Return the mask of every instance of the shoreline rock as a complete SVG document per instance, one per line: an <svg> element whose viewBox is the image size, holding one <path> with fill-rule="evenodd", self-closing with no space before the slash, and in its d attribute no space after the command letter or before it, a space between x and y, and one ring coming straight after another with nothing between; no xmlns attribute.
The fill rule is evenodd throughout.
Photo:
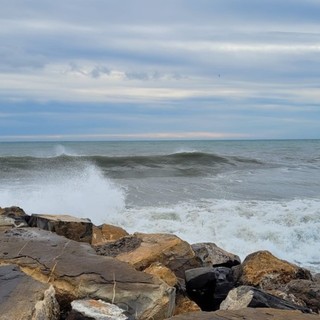
<svg viewBox="0 0 320 320"><path fill-rule="evenodd" d="M237 255L227 252L213 243L201 243L191 245L173 234L157 234L137 233L130 235L121 227L109 225L94 226L89 219L80 219L72 216L36 214L29 216L20 207L0 208L0 292L5 299L0 299L0 310L3 319L9 319L15 308L17 297L20 304L27 303L27 294L14 297L8 276L14 272L31 283L30 288L36 288L36 293L42 297L29 310L38 310L38 316L32 319L45 320L101 319L94 312L110 312L109 318L124 311L122 318L142 320L152 319L156 320L169 319L185 320L190 319L259 319L264 320L279 319L319 319L320 299L320 275L311 276L310 271L278 258L267 251L258 251L247 256L242 263ZM230 309L230 296L239 300L236 304L242 307L253 307L239 310L217 310L223 308ZM252 286L242 295L233 293L241 290L241 285ZM283 306L293 310L279 310ZM307 312L311 311L315 314L304 314L300 311ZM200 307L204 310L215 312L202 312Z"/></svg>

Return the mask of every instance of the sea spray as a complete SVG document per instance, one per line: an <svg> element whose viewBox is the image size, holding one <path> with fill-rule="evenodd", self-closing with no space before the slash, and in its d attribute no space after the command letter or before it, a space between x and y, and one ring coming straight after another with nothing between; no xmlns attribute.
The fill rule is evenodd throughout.
<svg viewBox="0 0 320 320"><path fill-rule="evenodd" d="M125 191L103 175L101 171L93 165L88 165L80 168L67 168L57 171L53 170L36 174L25 183L11 188L7 186L6 190L1 191L0 198L1 206L7 206L16 205L22 207L28 214L35 213L60 214L68 214L85 218L90 218L92 222L98 225L105 222L114 223L119 223L118 219L125 206Z"/></svg>

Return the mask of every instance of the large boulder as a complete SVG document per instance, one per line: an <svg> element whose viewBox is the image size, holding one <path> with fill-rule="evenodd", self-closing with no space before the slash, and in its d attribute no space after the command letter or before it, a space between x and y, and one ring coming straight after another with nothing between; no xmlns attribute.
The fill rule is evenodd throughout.
<svg viewBox="0 0 320 320"><path fill-rule="evenodd" d="M287 284L285 288L285 292L289 294L292 294L297 298L305 302L305 304L315 312L319 313L320 309L320 283L308 280L293 280Z"/></svg>
<svg viewBox="0 0 320 320"><path fill-rule="evenodd" d="M94 245L100 245L104 243L118 240L123 237L130 235L123 228L116 226L108 224L102 224L104 225L97 226L93 226L92 232L93 231L91 244Z"/></svg>
<svg viewBox="0 0 320 320"><path fill-rule="evenodd" d="M152 263L157 262L161 263L170 269L180 278L184 278L184 271L193 268L200 266L190 245L176 236L171 234L151 234L135 233L134 235L122 238L110 244L101 245L96 247L97 253L108 256L114 256L119 260L131 264L138 270L143 270L150 266Z"/></svg>
<svg viewBox="0 0 320 320"><path fill-rule="evenodd" d="M267 290L275 289L295 279L306 279L311 280L311 275L309 271L283 260L277 258L267 251L259 251L254 253L253 253L246 257L242 264L242 275L239 280L240 284L251 286L256 286Z"/></svg>
<svg viewBox="0 0 320 320"><path fill-rule="evenodd" d="M247 308L239 310L221 310L214 312L193 312L179 315L169 318L171 320L235 320L319 320L319 315L304 314L299 311L284 310L265 308Z"/></svg>
<svg viewBox="0 0 320 320"><path fill-rule="evenodd" d="M201 261L203 267L208 267L213 266L217 267L220 266L232 268L230 267L234 266L239 265L241 262L240 258L236 255L228 252L220 248L214 243L195 243L197 244L192 244L192 248L196 255Z"/></svg>
<svg viewBox="0 0 320 320"><path fill-rule="evenodd" d="M221 302L226 298L229 292L234 286L234 280L231 268L221 267L200 267L202 268L191 269L186 271L186 286L187 292L189 297L198 304L203 311L209 311L218 310Z"/></svg>
<svg viewBox="0 0 320 320"><path fill-rule="evenodd" d="M55 291L52 285L39 282L20 271L19 267L12 265L7 265L3 266L0 266L0 316L2 320L24 319L41 320L55 320L59 319L59 306L55 296Z"/></svg>
<svg viewBox="0 0 320 320"><path fill-rule="evenodd" d="M89 219L82 219L67 215L54 215L36 214L32 214L29 220L29 227L37 227L46 230L54 232L57 234L65 237L79 242L84 242L91 243L92 239L92 229L93 225Z"/></svg>
<svg viewBox="0 0 320 320"><path fill-rule="evenodd" d="M36 228L27 228L25 229L11 229L0 233L0 264L14 264L19 266L23 272L44 283L52 284L56 289L59 301L64 304L77 299L89 298L113 303L126 310L131 315L138 319L163 319L173 314L175 294L175 290L159 279L145 273L137 271L128 264L110 257L99 256L89 244L77 242L44 230Z"/></svg>
<svg viewBox="0 0 320 320"><path fill-rule="evenodd" d="M13 206L13 207L0 208L0 230L2 230L17 227L28 227L28 225L27 221L29 217L21 208Z"/></svg>
<svg viewBox="0 0 320 320"><path fill-rule="evenodd" d="M299 310L303 312L310 313L310 309L293 304L285 300L278 297L274 296L259 289L253 287L247 286L240 286L230 291L226 299L221 303L220 308L222 310L237 310L249 307L252 308L270 308L290 310Z"/></svg>

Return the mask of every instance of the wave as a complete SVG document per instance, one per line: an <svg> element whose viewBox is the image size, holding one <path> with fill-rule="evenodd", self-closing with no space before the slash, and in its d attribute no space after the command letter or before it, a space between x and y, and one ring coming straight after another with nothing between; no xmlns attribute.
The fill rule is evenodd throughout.
<svg viewBox="0 0 320 320"><path fill-rule="evenodd" d="M199 152L182 152L164 155L118 156L111 156L97 155L89 156L69 155L63 154L51 157L34 157L30 156L24 157L0 157L0 169L12 170L45 169L74 166L81 166L88 163L94 164L106 173L110 173L121 172L131 170L148 170L157 176L157 170L163 170L163 175L167 169L169 175L204 175L208 173L220 172L224 170L252 166L261 166L265 165L261 161L254 159L232 156L222 156L214 154Z"/></svg>

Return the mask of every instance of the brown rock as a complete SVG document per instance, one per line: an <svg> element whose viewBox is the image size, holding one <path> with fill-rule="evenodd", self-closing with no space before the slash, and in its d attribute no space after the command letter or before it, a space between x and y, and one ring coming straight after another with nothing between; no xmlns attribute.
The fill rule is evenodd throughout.
<svg viewBox="0 0 320 320"><path fill-rule="evenodd" d="M158 277L165 282L170 286L174 287L175 286L178 284L178 280L174 273L168 268L163 265L163 264L156 262L157 263L152 263L149 267L144 270L144 272Z"/></svg>
<svg viewBox="0 0 320 320"><path fill-rule="evenodd" d="M294 279L311 279L311 275L309 271L306 270L288 262L277 258L267 251L259 251L248 255L242 264L243 269L242 271L242 275L239 282L242 284L252 286L257 286L264 289L275 289L280 286L289 282Z"/></svg>
<svg viewBox="0 0 320 320"><path fill-rule="evenodd" d="M82 219L67 215L48 215L32 214L29 221L29 227L37 227L46 230L54 232L57 234L76 241L83 242L91 243L92 237L92 222L88 219Z"/></svg>
<svg viewBox="0 0 320 320"><path fill-rule="evenodd" d="M91 245L100 245L107 242L119 240L119 239L128 235L128 234L124 229L120 227L107 224L103 224L103 225L96 227L98 226L93 226L93 232Z"/></svg>
<svg viewBox="0 0 320 320"><path fill-rule="evenodd" d="M171 320L319 320L319 315L304 314L298 311L292 311L275 309L265 308L259 308L255 309L251 308L246 308L239 310L221 310L213 312L195 312L183 314L169 318Z"/></svg>
<svg viewBox="0 0 320 320"><path fill-rule="evenodd" d="M108 250L108 246L102 246L96 251L101 254L104 249L104 255L109 255L117 250L116 258L121 261L126 262L134 266L138 270L143 270L155 262L159 262L170 269L180 278L184 278L184 271L191 268L198 267L199 263L196 258L191 246L186 242L174 235L168 234L147 234L137 233L128 238L130 240L123 246L123 239L116 241L113 245L111 253Z"/></svg>
<svg viewBox="0 0 320 320"><path fill-rule="evenodd" d="M2 320L24 319L41 320L55 320L59 319L59 306L55 296L55 290L50 284L46 284L36 281L22 272L20 270L17 266L12 265L0 266L0 316Z"/></svg>
<svg viewBox="0 0 320 320"><path fill-rule="evenodd" d="M164 319L172 314L174 308L175 290L157 278L142 272L137 271L129 265L110 257L99 256L89 244L77 242L44 230L36 228L28 228L24 229L12 229L0 233L0 264L18 264L23 272L44 283L50 283L55 287L60 301L69 301L86 298L93 299L100 299L106 302L111 302L127 310L130 315L134 315L138 319Z"/></svg>
<svg viewBox="0 0 320 320"><path fill-rule="evenodd" d="M3 230L15 227L28 227L27 219L29 217L21 208L12 206L14 207L12 207L0 208L0 230Z"/></svg>
<svg viewBox="0 0 320 320"><path fill-rule="evenodd" d="M216 244L212 243L197 243L192 245L192 248L196 255L201 261L203 267L220 266L228 267L230 268L241 263L241 261L239 257L220 248Z"/></svg>
<svg viewBox="0 0 320 320"><path fill-rule="evenodd" d="M184 314L185 313L192 312L201 311L200 307L193 301L191 300L187 297L181 294L177 294L176 299L176 306L174 311L174 315Z"/></svg>
<svg viewBox="0 0 320 320"><path fill-rule="evenodd" d="M293 280L286 285L285 290L288 294L292 294L297 298L304 301L306 305L310 308L315 312L319 313L320 309L320 284L319 282L315 282L308 280L302 280L298 279L300 280Z"/></svg>

